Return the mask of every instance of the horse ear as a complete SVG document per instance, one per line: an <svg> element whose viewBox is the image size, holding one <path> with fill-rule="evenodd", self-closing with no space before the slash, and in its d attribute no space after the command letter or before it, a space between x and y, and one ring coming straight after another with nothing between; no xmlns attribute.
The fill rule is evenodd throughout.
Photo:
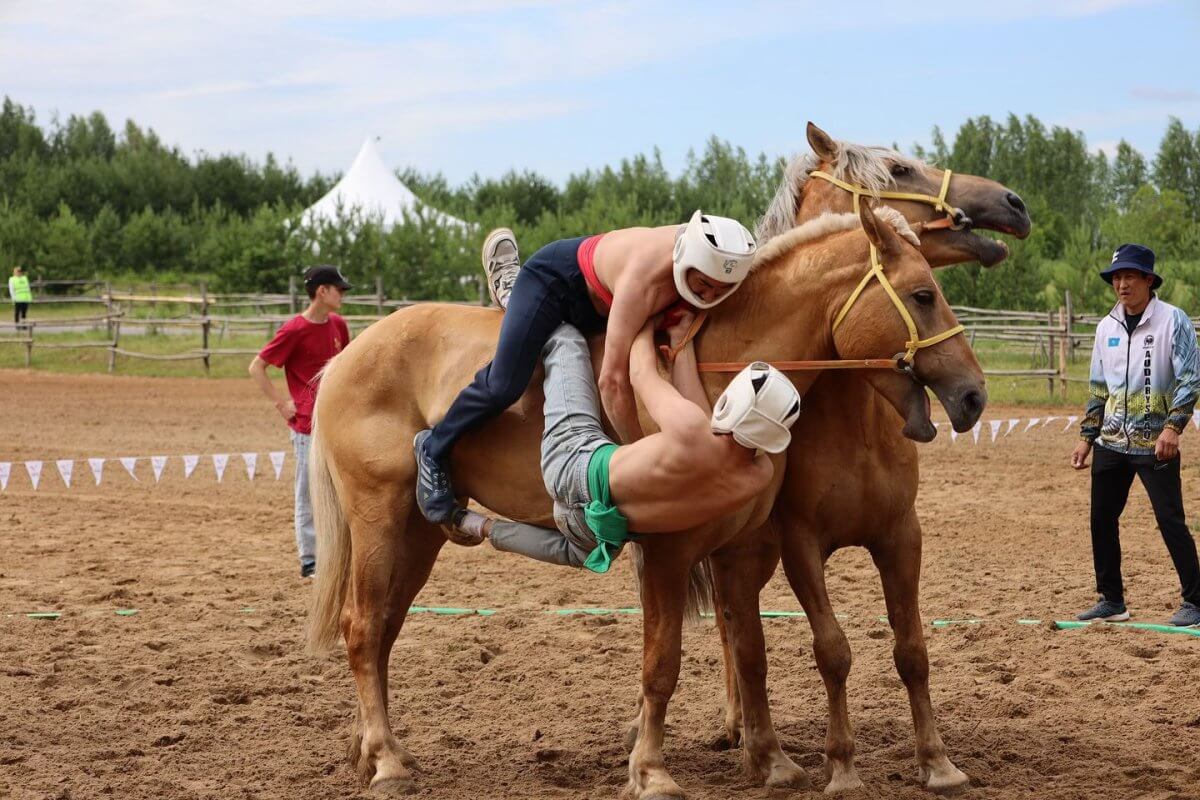
<svg viewBox="0 0 1200 800"><path fill-rule="evenodd" d="M807 124L807 138L811 148L820 160L830 162L835 161L838 154L838 145L828 134L810 121Z"/></svg>
<svg viewBox="0 0 1200 800"><path fill-rule="evenodd" d="M901 247L898 234L891 225L878 219L873 212L868 202L860 203L859 215L863 230L870 242L882 253L890 253L897 252Z"/></svg>

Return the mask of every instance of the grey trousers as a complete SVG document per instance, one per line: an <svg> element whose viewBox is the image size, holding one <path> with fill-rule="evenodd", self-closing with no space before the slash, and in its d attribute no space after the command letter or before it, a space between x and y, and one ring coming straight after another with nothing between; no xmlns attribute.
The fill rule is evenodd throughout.
<svg viewBox="0 0 1200 800"><path fill-rule="evenodd" d="M597 543L586 522L583 510L591 500L588 487L588 466L594 450L612 442L604 432L600 419L600 405L587 342L575 327L563 323L551 336L542 352L544 366L545 426L542 442L541 469L545 485L554 502L554 516L558 531L515 522L498 521L493 524L490 540L496 549L521 554L551 564L581 567Z"/></svg>
<svg viewBox="0 0 1200 800"><path fill-rule="evenodd" d="M290 431L296 460L294 494L294 516L295 536L300 563L304 565L316 563L316 540L308 477L308 457L312 436Z"/></svg>

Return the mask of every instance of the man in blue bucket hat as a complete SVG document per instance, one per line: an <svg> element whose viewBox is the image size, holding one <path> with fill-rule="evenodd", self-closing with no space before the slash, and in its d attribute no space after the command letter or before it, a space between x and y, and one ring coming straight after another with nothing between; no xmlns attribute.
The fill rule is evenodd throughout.
<svg viewBox="0 0 1200 800"><path fill-rule="evenodd" d="M1070 458L1074 469L1084 469L1093 444L1097 445L1091 471L1091 536L1099 602L1077 616L1081 620L1123 621L1131 618L1124 599L1118 523L1136 474L1146 488L1162 535L1180 579L1183 604L1170 620L1170 625L1200 627L1200 570L1195 543L1186 523L1181 492L1179 438L1191 418L1200 390L1200 353L1194 328L1186 312L1161 300L1154 294L1164 279L1154 271L1155 257L1152 249L1138 244L1121 244L1100 276L1112 285L1118 302L1097 327L1090 374L1090 394L1080 431L1081 439Z"/></svg>

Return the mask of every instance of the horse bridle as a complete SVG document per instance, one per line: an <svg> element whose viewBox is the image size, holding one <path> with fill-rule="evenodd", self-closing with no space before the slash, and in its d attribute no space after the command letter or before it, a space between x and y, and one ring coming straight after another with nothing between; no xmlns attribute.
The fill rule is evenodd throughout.
<svg viewBox="0 0 1200 800"><path fill-rule="evenodd" d="M876 247L872 242L870 246L870 269L851 294L835 318L831 329L835 332L872 279L878 280L905 323L909 336L905 344L906 351L889 359L847 359L767 362L781 371L809 371L833 369L891 369L912 375L917 351L937 344L966 331L961 323L941 333L924 339L920 338L915 322L886 275ZM854 213L859 213L860 196L923 202L946 215L943 219L923 225L923 230L940 229L962 230L970 225L970 220L961 210L950 205L946 200L952 173L945 169L939 195L889 191L872 192L864 187L842 181L817 169L809 175L821 179L852 193ZM680 350L695 337L706 319L708 312L700 312L683 339L675 348L661 347L668 360L673 360ZM739 372L749 362L702 362L697 365L700 372Z"/></svg>

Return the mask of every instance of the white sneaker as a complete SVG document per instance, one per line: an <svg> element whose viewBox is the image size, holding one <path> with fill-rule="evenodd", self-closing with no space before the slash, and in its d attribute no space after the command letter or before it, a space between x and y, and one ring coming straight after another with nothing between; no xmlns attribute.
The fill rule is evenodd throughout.
<svg viewBox="0 0 1200 800"><path fill-rule="evenodd" d="M521 266L516 239L512 231L507 228L499 228L492 231L486 238L482 248L482 261L492 302L502 308L507 308L509 297Z"/></svg>

